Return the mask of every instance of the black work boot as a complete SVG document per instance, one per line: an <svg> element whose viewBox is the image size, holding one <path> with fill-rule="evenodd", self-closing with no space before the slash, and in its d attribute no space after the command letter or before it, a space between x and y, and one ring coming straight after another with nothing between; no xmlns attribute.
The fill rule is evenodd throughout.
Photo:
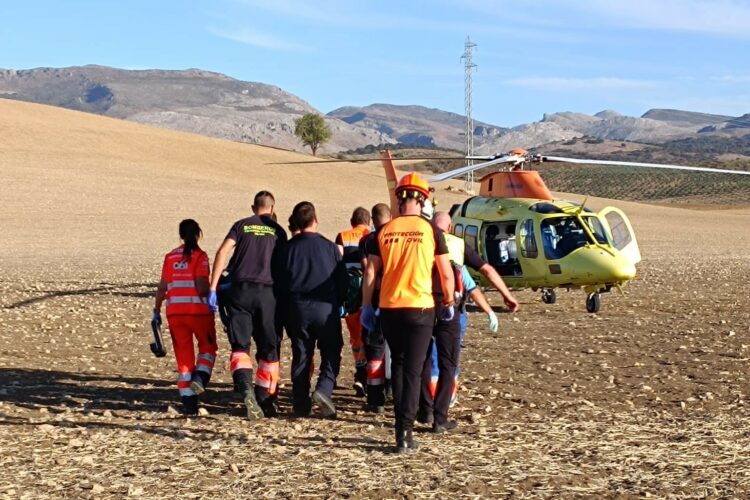
<svg viewBox="0 0 750 500"><path fill-rule="evenodd" d="M447 422L441 423L434 422L433 425L432 432L438 434L447 433L453 431L458 427L458 423L452 420L448 420Z"/></svg>
<svg viewBox="0 0 750 500"><path fill-rule="evenodd" d="M396 452L400 454L414 452L420 447L417 441L413 439L413 432L411 428L407 429L403 429L398 426L396 428Z"/></svg>
<svg viewBox="0 0 750 500"><path fill-rule="evenodd" d="M194 416L198 414L198 399L197 395L193 395L189 396L181 396L182 404L182 411L184 415L189 416Z"/></svg>
<svg viewBox="0 0 750 500"><path fill-rule="evenodd" d="M379 414L380 415L385 414L385 406L383 405L378 405L373 403L367 402L364 407L364 410L369 413Z"/></svg>
<svg viewBox="0 0 750 500"><path fill-rule="evenodd" d="M273 418L278 416L278 411L276 406L276 402L274 397L268 397L261 403L260 403L263 413L266 418Z"/></svg>
<svg viewBox="0 0 750 500"><path fill-rule="evenodd" d="M392 402L393 400L393 395L391 379L385 379L384 390L384 394L386 402Z"/></svg>
<svg viewBox="0 0 750 500"><path fill-rule="evenodd" d="M253 383L253 371L246 369L236 371L233 375L235 389L241 396L246 409L246 415L249 420L256 420L264 418L263 410L258 403L254 392Z"/></svg>
<svg viewBox="0 0 750 500"><path fill-rule="evenodd" d="M263 410L257 401L254 392L251 388L244 391L243 398L243 402L246 408L246 415L249 420L256 420L261 419L265 416Z"/></svg>
<svg viewBox="0 0 750 500"><path fill-rule="evenodd" d="M325 418L336 418L336 410L335 405L330 397L317 390L315 390L312 395L312 400L320 410L320 414Z"/></svg>
<svg viewBox="0 0 750 500"><path fill-rule="evenodd" d="M192 372L190 388L198 395L199 395L205 392L207 386L210 378L210 375L202 371L196 370Z"/></svg>
<svg viewBox="0 0 750 500"><path fill-rule="evenodd" d="M308 417L312 415L312 404L309 400L307 402L295 405L293 408L293 413L296 418L303 418Z"/></svg>
<svg viewBox="0 0 750 500"><path fill-rule="evenodd" d="M432 425L434 424L434 416L431 408L424 407L420 407L417 413L416 417L416 421L423 424Z"/></svg>

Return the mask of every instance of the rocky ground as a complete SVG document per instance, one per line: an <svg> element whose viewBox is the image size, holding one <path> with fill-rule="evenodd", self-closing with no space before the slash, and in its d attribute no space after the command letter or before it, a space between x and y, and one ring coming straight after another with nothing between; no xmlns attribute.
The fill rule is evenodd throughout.
<svg viewBox="0 0 750 500"><path fill-rule="evenodd" d="M748 437L747 378L750 343L750 308L740 292L750 277L748 259L735 258L722 263L665 258L647 262L625 296L607 295L599 315L586 314L581 293L561 293L557 304L545 305L531 291L519 292L523 310L514 316L502 314L500 335L489 334L481 314L473 313L464 355L459 403L452 412L461 424L457 433L440 437L420 431L421 452L405 457L391 453L392 415L377 417L365 413L350 387L352 363L348 354L335 398L340 410L338 421L290 418L288 377L281 390L282 417L274 420L244 421L239 401L232 395L224 338L212 390L203 398L207 415L189 420L178 415L172 355L156 360L148 350L148 314L154 289L153 275L136 272L55 281L46 273L0 281L1 307L0 463L5 473L0 479L0 495L11 498L145 496L217 497L232 496L478 496L740 496L750 490L750 449ZM290 348L284 344L284 373L288 372Z"/></svg>

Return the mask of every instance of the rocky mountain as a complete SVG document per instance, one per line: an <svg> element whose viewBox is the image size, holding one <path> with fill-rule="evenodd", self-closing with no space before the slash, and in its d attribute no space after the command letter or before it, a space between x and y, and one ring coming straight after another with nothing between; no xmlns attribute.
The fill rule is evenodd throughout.
<svg viewBox="0 0 750 500"><path fill-rule="evenodd" d="M750 133L750 113L738 117L729 119L721 123L709 125L698 131L701 133L721 133L725 135L739 136Z"/></svg>
<svg viewBox="0 0 750 500"><path fill-rule="evenodd" d="M701 127L718 124L734 118L730 116L709 114L703 113L669 109L651 109L642 115L641 118L646 118L665 122L676 123L683 123Z"/></svg>
<svg viewBox="0 0 750 500"><path fill-rule="evenodd" d="M475 142L475 153L482 155L501 154L515 148L523 148L528 149L552 142L563 141L583 136L581 132L552 121L541 121L516 127L497 137Z"/></svg>
<svg viewBox="0 0 750 500"><path fill-rule="evenodd" d="M240 81L222 74L194 69L179 71L153 70L124 70L100 66L85 66L65 68L43 68L27 70L0 70L0 97L47 104L232 140L298 150L304 149L301 143L293 134L294 120L306 112L317 112L309 103L277 87L261 83ZM389 137L375 130L353 126L334 118L327 118L328 123L334 133L332 141L321 149L330 152L371 144L394 142Z"/></svg>
<svg viewBox="0 0 750 500"><path fill-rule="evenodd" d="M414 105L406 106L383 104L374 104L364 107L343 107L332 111L327 115L366 129L372 129L387 135L399 142L416 146L439 146L445 148L460 150L465 150L465 117L454 113ZM481 122L475 122L474 127L475 140L485 140L501 136L507 129Z"/></svg>
<svg viewBox="0 0 750 500"><path fill-rule="evenodd" d="M295 119L307 112L318 112L308 102L275 86L237 80L222 74L196 69L178 71L156 70L125 70L100 66L85 66L65 68L42 68L26 70L0 70L0 97L42 103L216 137L301 151L306 150L293 133ZM698 136L739 137L749 132L750 114L735 118L726 116L667 109L651 109L640 117L625 116L615 111L605 110L593 115L571 112L546 113L540 121L508 128L475 121L474 132L475 151L479 154L497 154L519 147L528 149L555 142L559 143L583 137L599 140L632 141L654 144ZM343 107L327 113L326 120L333 133L332 141L322 148L322 153L330 154L371 145L402 143L417 146L434 146L461 151L465 150L465 119L462 115L415 105L372 104L364 107Z"/></svg>

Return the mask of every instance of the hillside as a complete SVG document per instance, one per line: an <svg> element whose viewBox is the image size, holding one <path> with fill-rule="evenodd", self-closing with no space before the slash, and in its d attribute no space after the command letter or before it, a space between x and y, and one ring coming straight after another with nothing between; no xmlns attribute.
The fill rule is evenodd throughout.
<svg viewBox="0 0 750 500"><path fill-rule="evenodd" d="M155 255L177 244L176 229L181 218L193 217L203 226L207 248L216 248L233 221L249 214L253 193L265 188L276 194L279 214L284 223L294 204L304 199L314 202L319 211L321 230L332 237L347 225L353 207L367 206L388 199L383 174L378 164L268 165L274 163L309 159L309 155L210 138L52 107L0 99L0 199L4 200L0 218L5 240L26 251L4 255L4 263L22 270L30 252L37 259L52 262L91 258L107 247L119 250L101 258L101 266L144 261L157 266ZM445 194L445 203L460 199L459 195Z"/></svg>
<svg viewBox="0 0 750 500"><path fill-rule="evenodd" d="M724 122L734 119L730 116L703 113L669 109L652 109L640 116L643 118L674 123L683 123L701 127Z"/></svg>
<svg viewBox="0 0 750 500"><path fill-rule="evenodd" d="M450 149L465 150L465 140L466 121L464 116L436 109L432 109L420 106L401 106L385 104L374 104L364 107L344 107L331 111L328 115L363 128L375 130L388 135L401 143L417 146L437 146ZM475 122L474 134L476 140L485 140L502 135L507 129L480 122Z"/></svg>
<svg viewBox="0 0 750 500"><path fill-rule="evenodd" d="M277 87L261 83L236 80L222 74L195 69L180 71L154 70L125 70L100 66L85 66L65 68L43 68L28 70L0 70L0 97L52 105L237 141L300 150L304 149L301 143L293 134L295 119L306 112L317 112L309 103ZM334 132L333 140L321 150L332 152L366 145L394 142L374 130L358 128L336 119L328 118L328 123Z"/></svg>

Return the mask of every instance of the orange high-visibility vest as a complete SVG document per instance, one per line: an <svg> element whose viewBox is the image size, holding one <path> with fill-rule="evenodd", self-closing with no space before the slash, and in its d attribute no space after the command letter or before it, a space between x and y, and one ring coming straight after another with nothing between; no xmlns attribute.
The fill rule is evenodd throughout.
<svg viewBox="0 0 750 500"><path fill-rule="evenodd" d="M434 299L432 293L432 272L437 247L436 234L431 224L420 216L401 216L384 225L378 233L378 245L383 267L379 304L382 309L405 308L434 308Z"/></svg>
<svg viewBox="0 0 750 500"><path fill-rule="evenodd" d="M362 238L371 232L369 226L362 224L341 232L336 239L336 244L343 246L343 250L344 262L347 268L361 268L361 254L359 244Z"/></svg>
<svg viewBox="0 0 750 500"><path fill-rule="evenodd" d="M207 255L203 250L197 249L193 250L189 261L185 260L183 254L183 245L166 254L162 271L162 278L167 282L166 307L166 315L200 315L211 314L205 297L201 297L198 293L195 280L199 277L209 278L209 260Z"/></svg>

